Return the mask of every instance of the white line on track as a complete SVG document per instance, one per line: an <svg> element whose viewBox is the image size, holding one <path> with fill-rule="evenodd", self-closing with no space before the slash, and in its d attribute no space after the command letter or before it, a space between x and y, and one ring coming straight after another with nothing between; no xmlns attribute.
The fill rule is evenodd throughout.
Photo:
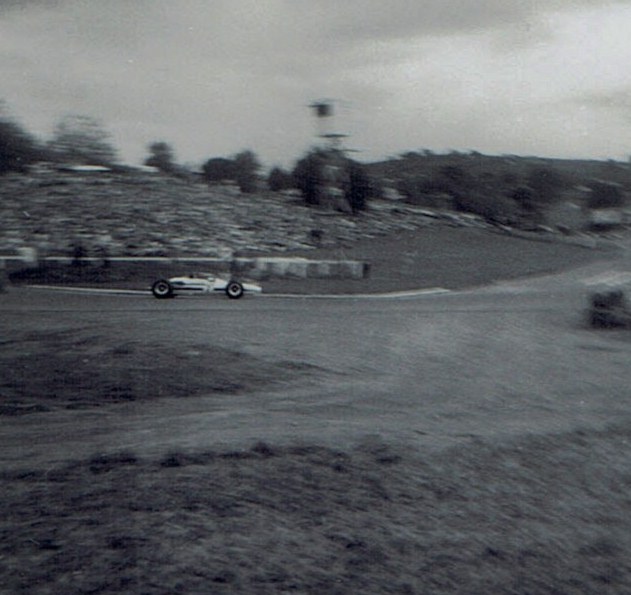
<svg viewBox="0 0 631 595"><path fill-rule="evenodd" d="M126 289L112 289L100 288L78 287L53 286L49 285L39 285L35 284L29 286L30 288L48 290L71 293L101 294L120 295L149 296L151 295L150 291Z"/></svg>
<svg viewBox="0 0 631 595"><path fill-rule="evenodd" d="M401 299L418 297L426 295L430 295L450 293L451 291L447 289L439 287L434 288L378 293L346 294L261 294L261 297L274 298L309 299ZM79 287L72 287L41 285L30 285L31 288L73 293L117 295L142 296L149 297L152 293L148 290L114 289Z"/></svg>
<svg viewBox="0 0 631 595"><path fill-rule="evenodd" d="M397 299L419 297L418 296L450 293L450 290L444 288L436 287L434 288L421 289L395 292L374 293L352 294L262 294L263 297L280 298L320 299Z"/></svg>
<svg viewBox="0 0 631 595"><path fill-rule="evenodd" d="M615 285L627 283L631 281L631 272L617 271L608 271L583 280L583 284L588 286L599 285Z"/></svg>

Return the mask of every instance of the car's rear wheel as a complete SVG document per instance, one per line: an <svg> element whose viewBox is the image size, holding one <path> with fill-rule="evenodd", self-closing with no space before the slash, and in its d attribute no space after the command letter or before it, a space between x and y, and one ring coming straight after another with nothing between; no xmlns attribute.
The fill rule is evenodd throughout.
<svg viewBox="0 0 631 595"><path fill-rule="evenodd" d="M231 280L227 285L225 291L228 298L233 299L238 299L242 297L244 293L243 285L237 281Z"/></svg>
<svg viewBox="0 0 631 595"><path fill-rule="evenodd" d="M170 283L166 280L157 280L152 286L152 292L154 296L159 299L165 299L173 297L173 288Z"/></svg>

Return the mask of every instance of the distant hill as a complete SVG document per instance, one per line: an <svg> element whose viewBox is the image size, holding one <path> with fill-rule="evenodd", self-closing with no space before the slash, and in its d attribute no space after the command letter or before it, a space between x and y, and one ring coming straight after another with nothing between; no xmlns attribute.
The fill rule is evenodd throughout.
<svg viewBox="0 0 631 595"><path fill-rule="evenodd" d="M435 154L426 151L421 153L409 152L398 158L371 164L366 166L371 176L385 187L392 188L409 202L421 206L445 208L479 215L490 221L511 225L528 226L546 223L546 213L560 203L569 200L582 207L594 208L598 206L623 207L631 201L631 164L611 161L556 159L507 155L501 156L488 156L476 152L466 153Z"/></svg>
<svg viewBox="0 0 631 595"><path fill-rule="evenodd" d="M436 154L429 152L408 152L397 158L366 165L372 175L398 180L410 176L431 176L444 167L453 166L462 168L470 173L472 178L478 180L491 177L502 179L508 178L515 183L524 183L533 170L551 169L566 177L569 184L582 184L594 179L605 180L620 184L631 192L631 164L617 161L581 160L529 157L510 155L492 156L475 152L463 153Z"/></svg>

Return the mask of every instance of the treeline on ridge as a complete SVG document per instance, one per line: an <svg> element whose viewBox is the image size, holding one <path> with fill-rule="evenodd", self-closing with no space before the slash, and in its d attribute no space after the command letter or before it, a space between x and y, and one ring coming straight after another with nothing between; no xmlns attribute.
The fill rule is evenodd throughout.
<svg viewBox="0 0 631 595"><path fill-rule="evenodd" d="M299 192L307 205L326 205L342 211L358 213L367 208L371 199L389 197L430 208L443 208L476 214L492 222L510 223L525 216L535 220L541 211L559 201L575 188L587 189L588 208L623 207L631 188L631 171L628 164L612 161L567 160L512 156L487 156L474 151L438 154L429 150L411 151L378 163L364 164L349 158L343 151L319 148L313 148L297 160L291 171L275 165L263 176L261 162L252 150L244 150L232 156L218 156L207 159L197 173L178 163L173 148L168 142L162 140L150 143L144 163L166 174L182 177L199 176L210 184L230 182L236 184L242 193L253 193L262 190ZM87 116L69 115L61 119L47 142L38 140L6 113L6 109L0 104L0 174L11 172L27 172L30 165L41 162L101 165L117 169L130 169L120 164L108 133L97 119Z"/></svg>

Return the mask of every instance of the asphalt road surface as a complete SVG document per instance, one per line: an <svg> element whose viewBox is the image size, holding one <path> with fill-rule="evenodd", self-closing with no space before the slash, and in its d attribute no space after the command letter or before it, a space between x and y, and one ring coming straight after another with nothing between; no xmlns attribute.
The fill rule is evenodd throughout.
<svg viewBox="0 0 631 595"><path fill-rule="evenodd" d="M628 416L631 409L631 333L627 331L596 331L586 327L584 314L589 287L628 275L631 265L618 261L595 264L560 274L500 284L470 291L383 298L321 298L257 296L233 302L219 297L158 301L149 296L84 294L30 288L14 289L0 296L0 330L5 338L16 332L83 328L120 340L184 346L218 344L272 361L288 360L318 371L295 384L241 394L139 402L77 411L61 410L0 419L0 459L4 468L52 464L59 461L124 449L142 455L156 455L175 450L249 446L258 439L274 443L300 442L347 446L376 434L389 442L412 443L422 448L439 448L481 437L504 437L582 427L602 427Z"/></svg>

